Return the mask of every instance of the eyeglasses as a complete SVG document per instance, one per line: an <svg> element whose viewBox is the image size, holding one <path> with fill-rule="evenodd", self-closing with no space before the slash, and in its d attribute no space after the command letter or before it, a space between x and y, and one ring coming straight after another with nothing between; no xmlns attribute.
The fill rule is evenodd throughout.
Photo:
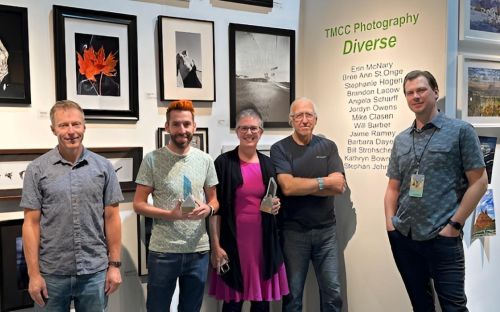
<svg viewBox="0 0 500 312"><path fill-rule="evenodd" d="M315 113L305 112L300 112L302 113L290 114L290 117L295 121L299 121L303 119L304 117L308 120L311 120L315 118L316 116L316 114Z"/></svg>
<svg viewBox="0 0 500 312"><path fill-rule="evenodd" d="M254 134L259 132L261 128L256 126L241 126L236 129L241 133L243 134L247 133L250 130L251 133Z"/></svg>

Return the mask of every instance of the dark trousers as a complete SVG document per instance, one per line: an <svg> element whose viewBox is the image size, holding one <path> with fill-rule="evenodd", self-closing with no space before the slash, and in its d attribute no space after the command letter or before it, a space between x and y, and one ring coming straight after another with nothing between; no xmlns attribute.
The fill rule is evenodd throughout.
<svg viewBox="0 0 500 312"><path fill-rule="evenodd" d="M234 302L236 301L232 301L228 302L223 302L222 312L239 312L242 310L243 302L245 301ZM269 312L269 301L251 301L251 305L250 312Z"/></svg>
<svg viewBox="0 0 500 312"><path fill-rule="evenodd" d="M414 241L396 230L388 232L391 247L396 264L401 275L415 312L426 312L435 311L434 298L434 288L443 312L468 311L466 305L467 301L464 289L465 271L464 251L461 237L445 237L441 236L425 241Z"/></svg>

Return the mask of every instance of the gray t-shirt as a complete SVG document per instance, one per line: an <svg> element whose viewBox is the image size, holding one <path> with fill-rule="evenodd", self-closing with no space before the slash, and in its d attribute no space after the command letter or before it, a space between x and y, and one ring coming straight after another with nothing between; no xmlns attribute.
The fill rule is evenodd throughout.
<svg viewBox="0 0 500 312"><path fill-rule="evenodd" d="M485 167L483 155L481 151L478 137L471 125L463 121L449 118L440 113L430 122L424 126L422 133L417 133L414 129L414 125L398 135L395 139L387 172L388 178L400 181L400 191L396 216L393 217L393 223L396 229L406 236L411 232L412 239L421 241L430 239L436 236L454 214L457 209L468 186L465 171ZM421 159L418 173L425 176L422 197L413 197L409 195L411 177L417 170L417 159Z"/></svg>
<svg viewBox="0 0 500 312"><path fill-rule="evenodd" d="M291 136L285 138L272 145L271 150L271 158L276 169L277 174L285 173L290 174L296 177L311 178L324 177L332 173L337 172L344 173L343 164L338 152L336 144L331 140L313 135L311 142L306 145L300 145L295 142ZM283 209L279 212L282 219L282 227L296 230L326 227L335 223L334 204L334 196L318 196L309 195L305 196L282 196L281 200Z"/></svg>
<svg viewBox="0 0 500 312"><path fill-rule="evenodd" d="M107 243L104 230L104 207L121 202L123 198L119 183L112 164L105 158L88 150L84 149L80 158L74 165L63 159L56 147L33 161L28 166L24 176L22 197L20 207L31 209L41 209L40 232L40 250L39 259L41 272L46 274L73 275L91 274L108 268Z"/></svg>
<svg viewBox="0 0 500 312"><path fill-rule="evenodd" d="M189 179L193 195L201 201L205 201L204 188L215 186L218 182L212 158L207 154L192 146L186 155L177 155L166 147L147 153L143 160L136 179L136 183L154 188L152 195L154 207L169 210L175 208L177 201L183 197L185 178ZM182 253L189 253L209 250L209 243L204 220L182 220L170 221L154 218L149 250L159 252Z"/></svg>

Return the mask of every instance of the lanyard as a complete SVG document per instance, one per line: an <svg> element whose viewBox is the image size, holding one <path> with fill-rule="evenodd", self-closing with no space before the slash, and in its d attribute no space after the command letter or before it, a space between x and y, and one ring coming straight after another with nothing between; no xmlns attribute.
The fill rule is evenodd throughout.
<svg viewBox="0 0 500 312"><path fill-rule="evenodd" d="M415 130L412 135L413 141L413 147L414 157L416 162L417 168L417 174L418 174L420 162L428 145L437 129L437 127L435 127L430 137L427 141L419 157L417 157L415 146Z"/></svg>

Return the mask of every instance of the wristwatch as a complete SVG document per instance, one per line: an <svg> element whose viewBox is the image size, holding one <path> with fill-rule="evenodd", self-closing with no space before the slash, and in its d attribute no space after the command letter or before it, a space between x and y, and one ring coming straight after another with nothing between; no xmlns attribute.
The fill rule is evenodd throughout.
<svg viewBox="0 0 500 312"><path fill-rule="evenodd" d="M324 178L322 177L317 177L318 187L320 191L323 190L324 190Z"/></svg>
<svg viewBox="0 0 500 312"><path fill-rule="evenodd" d="M122 262L120 261L110 261L109 260L108 265L113 267L120 268L122 264Z"/></svg>
<svg viewBox="0 0 500 312"><path fill-rule="evenodd" d="M450 219L448 222L451 226L457 230L462 230L463 226L461 223L454 221Z"/></svg>

